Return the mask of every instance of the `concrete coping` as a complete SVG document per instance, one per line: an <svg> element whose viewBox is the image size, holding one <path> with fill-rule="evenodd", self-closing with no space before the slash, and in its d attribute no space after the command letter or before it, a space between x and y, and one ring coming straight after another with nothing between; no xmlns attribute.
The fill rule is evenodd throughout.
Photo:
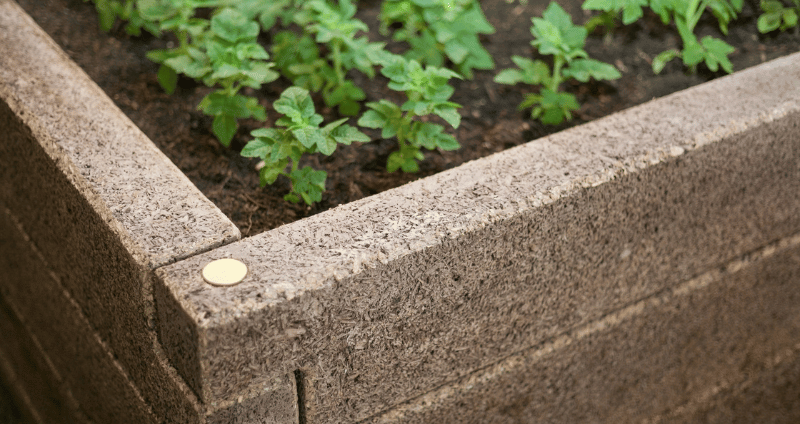
<svg viewBox="0 0 800 424"><path fill-rule="evenodd" d="M240 238L240 232L226 216L197 189L190 181L130 120L104 93L13 0L0 0L0 96L30 129L49 155L67 177L79 190L140 261L151 269Z"/></svg>

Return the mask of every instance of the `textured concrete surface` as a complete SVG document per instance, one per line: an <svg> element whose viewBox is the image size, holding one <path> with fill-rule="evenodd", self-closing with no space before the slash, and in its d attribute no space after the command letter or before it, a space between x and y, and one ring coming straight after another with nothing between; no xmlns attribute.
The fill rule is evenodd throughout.
<svg viewBox="0 0 800 424"><path fill-rule="evenodd" d="M36 340L2 297L0 297L0 332L2 339L0 346L0 384L5 386L7 394L0 390L0 422L10 424L36 424L69 422L79 424L87 423L85 415L81 412L77 403L61 382L59 376L41 349Z"/></svg>
<svg viewBox="0 0 800 424"><path fill-rule="evenodd" d="M100 342L110 350L105 357L116 359L110 363L91 355L105 366L117 366L129 376L159 419L181 422L201 421L204 412L161 353L153 327L153 308L148 274L157 267L240 238L239 232L101 91L12 0L0 0L0 186L0 202L36 251L47 274L26 273L20 280L0 279L2 289L17 290L13 305L40 340L62 340L66 344L46 346L46 353L57 366L57 357L93 353L94 345L83 346L68 337L88 337L68 311L76 304ZM60 291L75 304L50 304L52 320L63 310L61 332L38 323L33 308L47 290ZM25 291L21 281L32 281L48 286ZM2 248L16 250L20 245L10 244ZM69 370L58 368L65 377Z"/></svg>
<svg viewBox="0 0 800 424"><path fill-rule="evenodd" d="M162 342L175 366L204 402L228 402L241 396L254 396L274 378L298 370L307 377L305 414L309 423L359 421L517 352L686 280L770 242L800 231L800 140L800 54L795 54L513 149L159 269L155 290ZM220 257L235 257L250 266L250 275L242 284L229 288L209 287L200 277L201 266Z"/></svg>
<svg viewBox="0 0 800 424"><path fill-rule="evenodd" d="M369 423L654 423L734 422L725 419L738 417L739 422L787 422L780 417L800 413L800 397L790 398L797 390L764 380L792 378L777 365L791 362L800 352L800 238L798 234L747 254L710 271L620 309L586 325L575 328L524 351L516 353L485 369L426 394L393 410L365 421ZM747 421L747 393L736 395L743 387L770 391L764 399L784 403L751 410L754 416L763 416L764 420Z"/></svg>
<svg viewBox="0 0 800 424"><path fill-rule="evenodd" d="M99 422L155 423L157 419L127 376L119 367L110 351L98 337L78 306L63 290L52 273L0 203L0 265L5 283L0 286L0 299L5 299L9 310L16 310L16 317L25 317L25 328L41 347L37 355L46 357L60 381L75 400L90 421ZM28 395L42 397L38 390L30 390ZM65 417L60 422L69 422ZM25 332L18 329L17 333Z"/></svg>

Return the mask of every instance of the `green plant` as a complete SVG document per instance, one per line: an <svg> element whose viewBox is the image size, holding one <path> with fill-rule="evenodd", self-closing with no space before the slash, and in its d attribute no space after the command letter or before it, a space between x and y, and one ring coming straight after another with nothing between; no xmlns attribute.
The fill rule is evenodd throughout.
<svg viewBox="0 0 800 424"><path fill-rule="evenodd" d="M254 118L262 121L266 119L265 109L255 98L238 94L242 87L258 89L264 84L276 80L280 74L270 69L275 65L268 61L269 55L257 41L260 30L259 25L237 10L230 8L224 8L216 13L207 25L200 19L192 19L176 29L193 37L181 37L181 44L178 48L152 51L147 54L150 59L162 64L159 74L159 80L167 92L174 91L178 73L203 81L207 86L219 88L206 96L198 105L198 109L215 118L211 130L224 145L229 145L237 129L239 119Z"/></svg>
<svg viewBox="0 0 800 424"><path fill-rule="evenodd" d="M443 66L445 57L454 63L461 74L467 78L473 78L472 69L493 69L495 65L493 59L480 43L479 34L491 34L495 31L484 15L477 0L386 0L381 7L382 32L386 32L392 23L402 23L402 28L393 34L394 41L404 41L410 43L411 49L405 54L405 58L417 60L422 63L439 67Z"/></svg>
<svg viewBox="0 0 800 424"><path fill-rule="evenodd" d="M770 32L779 29L782 31L792 28L798 29L798 15L800 15L800 0L791 0L793 6L786 7L780 0L762 0L760 4L761 8L764 13L758 18L757 25L759 32L764 33Z"/></svg>
<svg viewBox="0 0 800 424"><path fill-rule="evenodd" d="M296 84L314 91L321 91L326 105L338 107L339 113L343 115L356 115L360 109L360 102L366 98L364 92L346 77L347 72L352 69L356 69L371 78L376 74L374 69L376 57L383 51L384 43L372 43L365 37L355 37L359 32L369 30L365 23L353 17L357 9L350 0L340 0L337 6L326 0L308 0L302 4L302 9L294 15L294 22L303 27L306 33L301 36L286 32L279 33L273 45L273 54L279 57L279 70ZM312 34L315 42L327 46L328 53L325 58L321 58L319 48L311 43Z"/></svg>
<svg viewBox="0 0 800 424"><path fill-rule="evenodd" d="M100 13L101 26L108 31L117 18L130 20L125 31L137 35L142 27L157 36L167 33L173 34L179 43L177 47L147 52L147 57L159 64L158 80L167 93L172 93L176 89L179 73L200 81L209 86L219 88L205 97L197 107L205 113L214 117L212 131L225 146L229 145L238 127L238 119L254 118L262 121L266 119L265 109L256 99L238 94L242 87L260 88L262 84L274 81L280 74L270 69L275 65L268 61L270 55L256 42L260 31L259 24L253 21L253 16L260 16L263 22L265 12L252 6L258 4L253 0L238 1L228 0L127 0L123 3L119 0L94 0L96 8ZM195 16L200 8L214 8L214 16L209 20ZM247 7L252 16L245 15L237 9L223 6L229 3Z"/></svg>
<svg viewBox="0 0 800 424"><path fill-rule="evenodd" d="M98 14L100 27L103 31L108 32L112 29L117 20L127 21L125 29L128 34L137 36L141 34L142 26L151 32L157 32L158 28L140 17L135 7L135 0L94 0L95 8ZM85 2L90 0L83 0Z"/></svg>
<svg viewBox="0 0 800 424"><path fill-rule="evenodd" d="M653 61L652 66L655 73L659 73L670 60L680 57L685 65L694 70L699 63L704 62L711 71L717 71L720 67L728 73L733 72L733 67L728 57L735 49L723 40L710 36L704 36L699 42L694 33L695 28L705 10L710 9L712 13L718 20L720 29L723 34L727 34L728 24L742 9L744 0L650 0L650 6L661 18L663 23L668 24L673 18L683 43L683 50L671 49L660 53Z"/></svg>
<svg viewBox="0 0 800 424"><path fill-rule="evenodd" d="M590 33L597 27L601 25L605 27L607 45L611 40L609 36L616 25L617 16L622 15L622 24L627 25L632 24L643 16L643 7L648 6L648 0L586 0L582 5L582 10L589 10L602 11L600 14L589 19L584 25Z"/></svg>
<svg viewBox="0 0 800 424"><path fill-rule="evenodd" d="M275 110L286 116L279 118L275 126L283 128L264 128L255 130L250 133L255 139L247 143L240 155L247 157L259 157L265 162L259 172L261 186L274 183L281 174L291 180L291 192L283 197L290 202L299 202L301 198L306 204L310 205L321 200L322 193L325 189L326 172L306 166L299 169L299 162L303 154L319 152L325 155L331 155L339 143L349 145L354 141L369 142L369 138L354 127L344 124L347 118L338 120L322 127L318 126L323 122L322 116L316 113L313 102L307 90L297 87L290 87L283 92L280 97L273 105ZM290 172L286 170L290 164Z"/></svg>
<svg viewBox="0 0 800 424"><path fill-rule="evenodd" d="M382 128L381 136L385 139L396 137L399 145L399 150L390 154L387 164L387 171L393 172L400 168L405 172L415 172L419 170L418 161L424 159L421 148L430 149L454 150L461 147L452 135L444 133L444 126L435 123L419 121L417 118L432 114L440 117L454 128L458 128L461 118L457 110L461 106L448 100L455 90L447 83L450 78L461 78L458 74L450 70L432 66L423 67L418 61L405 59L401 56L387 54L382 59L381 73L390 79L388 87L393 90L404 92L408 100L400 106L388 100L382 100L365 104L369 108L358 121L358 125L369 128Z"/></svg>
<svg viewBox="0 0 800 424"><path fill-rule="evenodd" d="M614 66L590 58L584 49L587 33L586 27L573 24L569 15L556 3L552 1L544 12L542 18L533 18L531 30L534 39L531 43L541 55L551 55L553 62L552 71L544 61L530 59L513 55L512 60L520 69L504 69L494 78L495 82L513 85L521 82L532 85L544 85L538 94L528 94L519 109L532 108L531 117L545 124L560 124L564 119L571 120L571 112L580 107L574 94L559 91L560 85L568 79L575 79L581 82L586 82L591 78L602 80L618 79L621 75Z"/></svg>

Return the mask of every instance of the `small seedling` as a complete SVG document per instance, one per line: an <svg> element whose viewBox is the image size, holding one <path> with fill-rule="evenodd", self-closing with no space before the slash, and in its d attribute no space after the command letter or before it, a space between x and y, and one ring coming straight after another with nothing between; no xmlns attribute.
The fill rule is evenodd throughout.
<svg viewBox="0 0 800 424"><path fill-rule="evenodd" d="M383 56L381 73L391 80L387 86L393 90L404 92L408 100L400 106L388 100L382 100L365 104L370 109L358 120L358 125L369 128L382 128L381 136L386 139L396 136L400 149L390 154L387 164L387 171L392 172L401 169L405 172L417 172L419 168L418 161L423 160L422 147L429 149L455 150L461 147L453 136L445 133L442 125L430 122L421 122L415 118L427 115L437 115L454 128L458 128L461 118L457 110L461 106L448 100L455 90L447 83L450 78L461 78L458 74L449 70L432 66L422 67L419 62L388 53Z"/></svg>
<svg viewBox="0 0 800 424"><path fill-rule="evenodd" d="M758 18L757 25L759 32L766 33L776 30L784 31L794 27L796 32L798 28L798 15L800 15L800 0L790 0L793 5L788 7L778 0L762 0L760 4L761 8L764 13Z"/></svg>
<svg viewBox="0 0 800 424"><path fill-rule="evenodd" d="M200 80L209 87L220 87L201 100L198 109L215 118L211 129L223 145L228 146L238 128L238 119L254 118L262 121L266 119L265 110L256 99L238 94L242 87L260 88L262 84L274 81L280 75L271 69L275 65L268 61L269 55L257 41L260 30L259 25L234 8L224 8L214 15L210 22L197 18L190 18L162 26L166 29L177 30L181 46L172 49L147 52L150 59L162 65L159 71L159 81L166 91L171 93L176 87L178 74L184 74L192 78Z"/></svg>
<svg viewBox="0 0 800 424"><path fill-rule="evenodd" d="M613 80L621 76L614 66L590 58L584 49L587 33L586 27L573 24L569 15L557 3L551 2L541 18L533 18L531 30L534 39L531 43L541 55L551 55L553 59L552 71L544 61L530 59L513 55L512 60L520 69L505 69L494 78L495 82L513 85L521 82L532 85L544 85L538 94L528 94L520 105L520 109L532 108L531 115L532 119L540 119L543 124L557 124L572 118L571 112L579 108L578 101L573 94L558 91L561 83L569 79L575 79L581 82L586 82L591 78L602 80Z"/></svg>
<svg viewBox="0 0 800 424"><path fill-rule="evenodd" d="M695 70L697 65L704 61L709 70L716 72L720 67L726 72L731 73L734 67L727 56L736 49L722 40L711 36L704 36L699 42L694 33L695 28L706 9L710 9L718 20L720 29L723 34L727 34L728 24L742 9L744 0L651 0L650 6L661 18L663 23L668 24L673 18L683 43L683 50L671 49L663 52L654 58L652 65L654 71L657 75L671 59L680 57L685 65Z"/></svg>
<svg viewBox="0 0 800 424"><path fill-rule="evenodd" d="M389 26L394 23L402 23L402 28L394 33L393 40L409 42L411 49L405 54L405 58L417 60L421 63L439 67L444 66L445 57L454 63L461 74L467 78L473 78L472 69L494 69L494 61L481 44L478 34L491 34L496 31L487 20L476 0L385 0L381 10L382 32L388 32Z"/></svg>
<svg viewBox="0 0 800 424"><path fill-rule="evenodd" d="M300 169L299 162L303 154L320 152L325 155L331 155L339 143L348 145L355 141L362 142L371 141L368 137L353 127L345 124L347 118L338 120L322 127L318 127L323 121L322 116L316 113L313 102L307 90L299 87L290 87L283 92L280 97L272 106L283 115L276 123L279 128L264 128L255 130L250 133L255 139L247 143L240 155L247 157L259 157L265 162L259 173L261 186L274 183L280 175L290 178L292 190L283 199L296 203L302 200L309 205L321 200L322 193L325 189L326 172L306 166ZM290 172L286 170L290 164Z"/></svg>
<svg viewBox="0 0 800 424"><path fill-rule="evenodd" d="M606 44L610 44L611 40L610 36L616 24L618 17L622 14L622 24L627 25L632 24L643 16L643 7L648 6L648 0L586 0L582 6L582 10L589 10L602 11L600 14L589 19L584 25L590 33L597 27L602 25L605 29L606 36L605 40Z"/></svg>
<svg viewBox="0 0 800 424"><path fill-rule="evenodd" d="M356 6L349 0L339 0L338 7L325 0L309 0L303 4L303 9L294 16L295 22L306 30L309 35L314 35L314 41L328 46L328 53L324 61L319 61L319 49L314 46L313 50L301 51L299 45L289 46L285 43L292 41L302 42L309 46L305 36L292 38L285 34L277 41L284 45L272 48L274 53L281 53L281 63L279 67L295 84L299 84L311 89L321 88L326 106L337 106L340 114L349 116L356 115L360 109L360 102L366 98L365 93L345 76L349 70L356 69L371 78L375 75L375 59L379 53L383 51L384 43L372 43L365 37L356 37L357 32L368 31L366 24L355 18ZM303 76L308 80L298 81L298 76Z"/></svg>

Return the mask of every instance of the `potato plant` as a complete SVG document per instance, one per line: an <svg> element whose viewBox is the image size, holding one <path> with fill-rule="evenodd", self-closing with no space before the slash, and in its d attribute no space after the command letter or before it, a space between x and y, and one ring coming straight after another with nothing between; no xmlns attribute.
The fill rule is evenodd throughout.
<svg viewBox="0 0 800 424"><path fill-rule="evenodd" d="M406 58L416 60L421 63L441 67L445 65L445 58L449 59L464 77L472 79L474 69L494 69L495 65L491 56L483 47L479 39L479 34L492 34L495 30L485 17L477 0L385 0L381 8L382 32L387 33L391 23L402 23L402 27L394 32L393 40L408 42L411 48L405 55Z"/></svg>
<svg viewBox="0 0 800 424"><path fill-rule="evenodd" d="M381 73L390 79L389 88L406 93L407 101L400 106L388 100L367 103L368 110L358 121L359 126L382 129L381 136L385 139L396 137L400 149L389 155L387 169L390 173L400 169L406 172L415 172L419 170L418 161L425 159L420 148L430 149L454 150L461 147L452 135L444 133L443 125L421 121L415 118L427 115L436 115L456 129L460 125L461 117L456 109L462 107L448 100L455 90L447 83L450 78L461 78L458 74L450 70L429 65L425 67L415 60L408 60L401 56L386 54L383 59Z"/></svg>
<svg viewBox="0 0 800 424"><path fill-rule="evenodd" d="M274 183L281 174L291 180L291 192L283 198L295 203L301 200L310 205L321 200L321 196L325 188L326 172L308 167L299 168L300 160L303 154L319 152L327 156L331 155L339 144L350 145L353 141L366 142L371 140L354 127L344 124L348 118L341 119L320 127L324 117L316 113L313 102L307 90L297 87L290 87L283 92L280 97L273 105L276 110L285 116L276 121L277 128L264 128L255 130L250 133L255 139L246 144L240 155L247 157L256 157L262 159L264 165L259 172L261 186Z"/></svg>
<svg viewBox="0 0 800 424"><path fill-rule="evenodd" d="M790 0L791 5L788 6L778 0L762 0L760 6L763 12L760 16L757 22L759 32L766 33L777 30L784 31L794 27L796 32L798 28L798 15L800 15L800 0Z"/></svg>
<svg viewBox="0 0 800 424"><path fill-rule="evenodd" d="M734 70L728 56L735 49L723 40L710 36L705 36L699 41L695 34L695 28L703 13L709 9L718 20L720 29L723 34L727 34L728 25L742 9L744 0L650 0L650 6L661 18L664 24L674 21L683 43L683 50L671 49L663 52L654 59L652 65L655 73L660 73L666 63L675 58L681 58L684 64L692 69L702 62L712 71L716 71L721 67L725 72L730 73Z"/></svg>
<svg viewBox="0 0 800 424"><path fill-rule="evenodd" d="M521 82L532 85L542 85L539 93L529 94L520 105L520 109L532 108L531 115L532 119L540 119L543 124L558 124L571 118L571 112L580 107L574 94L559 91L562 83L571 78L585 83L591 78L602 80L613 80L622 76L614 66L589 58L584 48L588 30L582 26L573 24L570 16L556 3L552 1L544 12L542 18L533 18L531 30L534 39L531 43L541 55L553 57L552 69L544 60L534 60L514 55L511 60L520 68L503 70L495 78L495 82L513 85Z"/></svg>

